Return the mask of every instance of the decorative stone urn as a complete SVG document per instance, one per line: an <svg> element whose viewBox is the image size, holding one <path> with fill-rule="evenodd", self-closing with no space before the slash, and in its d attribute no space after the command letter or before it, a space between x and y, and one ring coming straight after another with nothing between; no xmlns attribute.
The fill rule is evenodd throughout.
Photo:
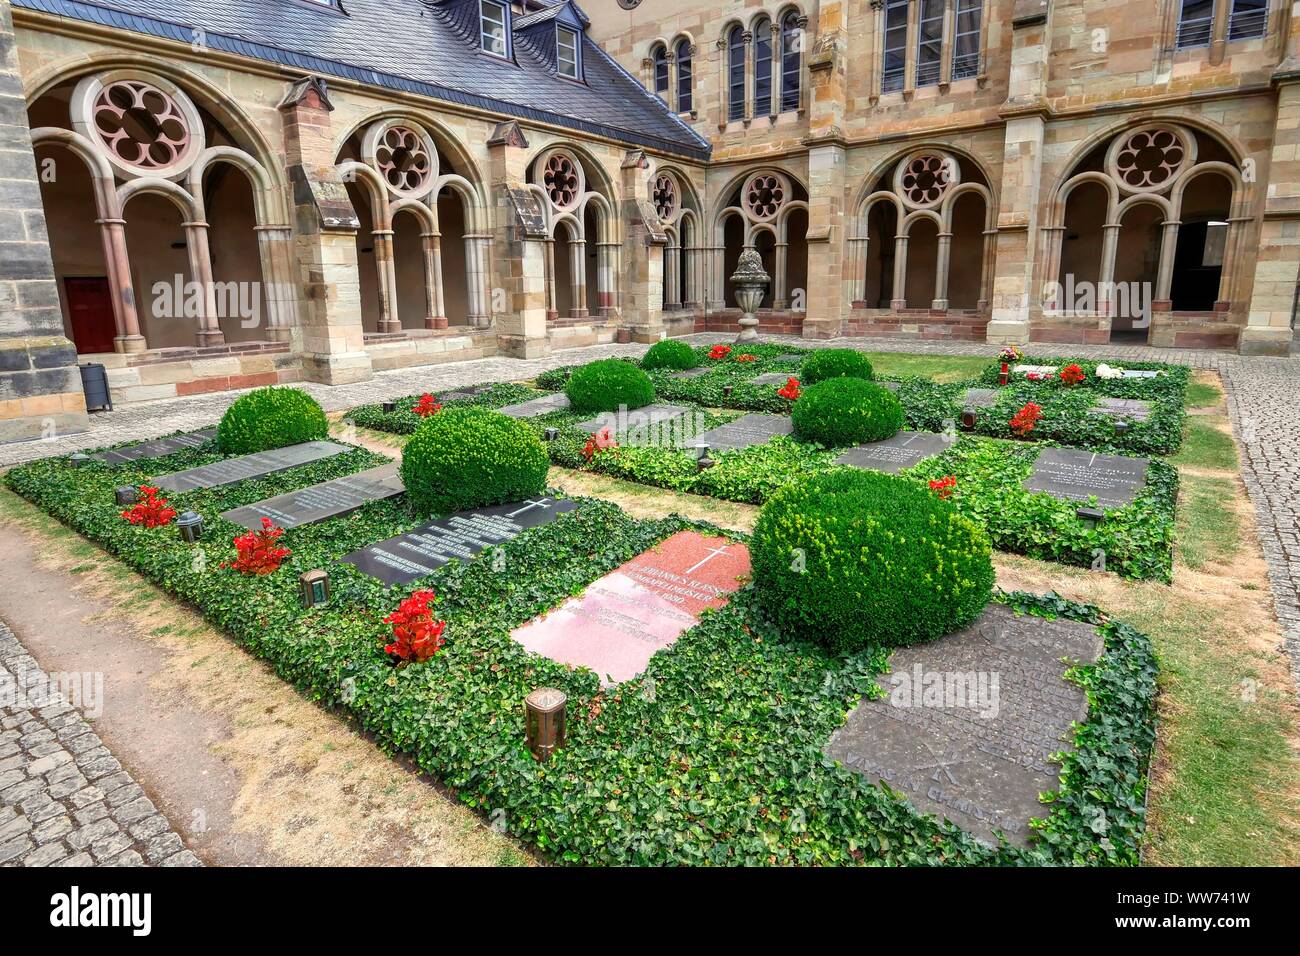
<svg viewBox="0 0 1300 956"><path fill-rule="evenodd" d="M741 253L736 270L731 277L737 303L744 314L739 321L741 329L736 342L755 341L759 338L756 329L759 323L755 313L761 303L771 278L763 267L761 257L755 249L748 248Z"/></svg>

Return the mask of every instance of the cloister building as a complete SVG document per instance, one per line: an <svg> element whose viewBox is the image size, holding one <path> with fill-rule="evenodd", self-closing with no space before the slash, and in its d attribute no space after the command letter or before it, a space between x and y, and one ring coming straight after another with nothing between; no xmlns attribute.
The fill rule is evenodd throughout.
<svg viewBox="0 0 1300 956"><path fill-rule="evenodd" d="M739 316L728 279L743 248L756 248L773 278L759 314L760 330L821 338L851 335L1023 343L1136 343L1282 354L1292 349L1300 262L1300 21L1278 0L609 0L75 0L0 0L0 440L30 438L85 426L79 363L105 365L115 402L133 402L283 382L360 382L378 370L499 355L533 358L571 347L733 329Z"/></svg>

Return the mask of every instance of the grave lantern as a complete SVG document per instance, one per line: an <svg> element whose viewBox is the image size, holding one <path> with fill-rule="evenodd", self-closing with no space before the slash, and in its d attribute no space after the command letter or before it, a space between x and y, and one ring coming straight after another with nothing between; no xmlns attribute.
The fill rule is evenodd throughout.
<svg viewBox="0 0 1300 956"><path fill-rule="evenodd" d="M1130 423L1122 419L1115 421L1114 426L1115 433L1120 436L1124 435L1130 430Z"/></svg>
<svg viewBox="0 0 1300 956"><path fill-rule="evenodd" d="M115 503L120 506L129 506L135 504L139 501L139 489L133 486L120 486L115 489Z"/></svg>
<svg viewBox="0 0 1300 956"><path fill-rule="evenodd" d="M697 466L697 470L701 472L712 467L716 464L715 460L711 458L709 445L698 446Z"/></svg>
<svg viewBox="0 0 1300 956"><path fill-rule="evenodd" d="M538 761L546 761L556 749L566 745L566 713L567 697L562 691L552 688L537 688L525 698L526 737L529 750Z"/></svg>
<svg viewBox="0 0 1300 956"><path fill-rule="evenodd" d="M382 410L384 414L390 414L396 411L396 403L392 401L384 401L382 404Z"/></svg>
<svg viewBox="0 0 1300 956"><path fill-rule="evenodd" d="M1009 363L1003 362L1000 367L998 378L998 382L999 386L1004 386L1008 384L1009 380Z"/></svg>
<svg viewBox="0 0 1300 956"><path fill-rule="evenodd" d="M201 539L203 529L202 516L195 512L187 510L178 517L177 526L181 539L187 543L195 543Z"/></svg>
<svg viewBox="0 0 1300 956"><path fill-rule="evenodd" d="M962 409L961 421L963 429L967 431L973 431L977 425L978 415L976 408L972 406L967 406Z"/></svg>
<svg viewBox="0 0 1300 956"><path fill-rule="evenodd" d="M730 397L733 392L733 385L727 385L722 388L722 393L724 397Z"/></svg>
<svg viewBox="0 0 1300 956"><path fill-rule="evenodd" d="M77 468L84 466L91 460L89 456L81 452L74 452L69 458L69 462L72 467Z"/></svg>
<svg viewBox="0 0 1300 956"><path fill-rule="evenodd" d="M302 574L299 579L301 605L306 609L327 604L330 598L329 574L321 569L313 569Z"/></svg>
<svg viewBox="0 0 1300 956"><path fill-rule="evenodd" d="M1089 529L1095 528L1099 523L1103 521L1105 516L1102 510L1089 507L1081 507L1076 510L1076 515L1085 525Z"/></svg>
<svg viewBox="0 0 1300 956"><path fill-rule="evenodd" d="M554 427L549 427L545 429L544 436L544 440L548 442L555 441L559 436L559 429Z"/></svg>

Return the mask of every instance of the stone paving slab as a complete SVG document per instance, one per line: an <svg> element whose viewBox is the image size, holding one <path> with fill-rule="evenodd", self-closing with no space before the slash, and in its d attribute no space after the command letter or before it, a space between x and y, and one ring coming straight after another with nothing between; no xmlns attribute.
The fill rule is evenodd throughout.
<svg viewBox="0 0 1300 956"><path fill-rule="evenodd" d="M51 687L51 679L21 645L6 624L0 621L0 866L202 866L201 861L185 846L182 838L102 742L82 714Z"/></svg>

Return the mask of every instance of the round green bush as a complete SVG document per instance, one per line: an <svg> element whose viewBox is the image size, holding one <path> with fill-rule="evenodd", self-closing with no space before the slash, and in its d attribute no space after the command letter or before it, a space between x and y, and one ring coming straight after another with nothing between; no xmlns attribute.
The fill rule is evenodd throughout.
<svg viewBox="0 0 1300 956"><path fill-rule="evenodd" d="M802 363L800 371L800 380L803 385L810 385L840 377L868 380L874 379L874 371L870 362L864 354L851 349L820 349L812 352Z"/></svg>
<svg viewBox="0 0 1300 956"><path fill-rule="evenodd" d="M755 591L764 612L789 637L817 640L834 653L854 653L870 646L904 646L936 638L974 622L990 600L995 577L987 533L916 481L864 470L839 467L783 487L762 508L750 545Z"/></svg>
<svg viewBox="0 0 1300 956"><path fill-rule="evenodd" d="M575 370L564 389L575 411L585 413L617 411L622 407L634 409L650 404L654 399L654 389L648 375L638 367L619 359L606 359L592 362Z"/></svg>
<svg viewBox="0 0 1300 956"><path fill-rule="evenodd" d="M662 340L651 347L642 358L641 367L646 370L664 369L683 370L694 368L699 364L695 349L684 342L673 340Z"/></svg>
<svg viewBox="0 0 1300 956"><path fill-rule="evenodd" d="M421 514L441 514L488 505L517 501L538 495L545 487L549 464L547 453L535 432L524 422L481 407L446 408L423 421L404 448L400 471L408 499Z"/></svg>
<svg viewBox="0 0 1300 956"><path fill-rule="evenodd" d="M870 382L854 378L834 378L806 388L793 406L791 415L795 433L802 438L830 447L839 447L883 440L895 435L904 423L903 409L897 397L889 390Z"/></svg>
<svg viewBox="0 0 1300 956"><path fill-rule="evenodd" d="M300 443L325 439L328 435L328 422L322 408L310 395L296 388L284 387L264 387L241 396L228 409L218 425L218 446L223 453L235 455L249 454Z"/></svg>

